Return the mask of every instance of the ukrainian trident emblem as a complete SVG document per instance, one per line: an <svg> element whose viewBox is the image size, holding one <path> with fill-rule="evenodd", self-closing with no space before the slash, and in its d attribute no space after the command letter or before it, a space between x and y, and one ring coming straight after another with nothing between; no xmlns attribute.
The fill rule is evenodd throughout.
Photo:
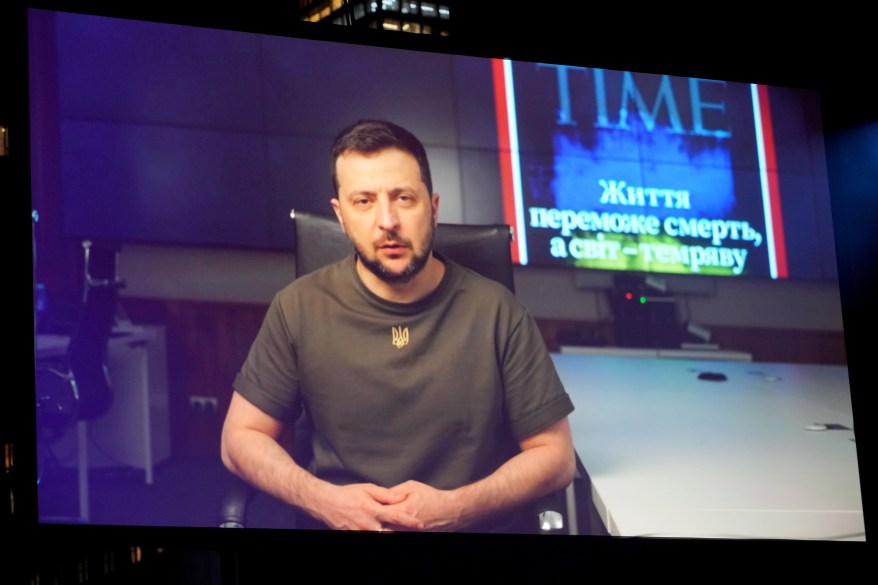
<svg viewBox="0 0 878 585"><path fill-rule="evenodd" d="M392 343L395 347L399 349L405 346L409 343L409 328L400 326L398 327L392 327Z"/></svg>

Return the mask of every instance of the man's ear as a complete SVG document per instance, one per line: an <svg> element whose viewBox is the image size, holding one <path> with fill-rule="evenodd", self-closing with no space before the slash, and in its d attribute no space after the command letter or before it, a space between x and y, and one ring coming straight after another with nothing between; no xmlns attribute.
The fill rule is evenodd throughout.
<svg viewBox="0 0 878 585"><path fill-rule="evenodd" d="M433 215L434 228L438 225L439 221L438 222L439 217L438 213L439 207L439 193L434 193L431 198L431 202Z"/></svg>
<svg viewBox="0 0 878 585"><path fill-rule="evenodd" d="M330 202L338 220L344 231L344 223L342 215L339 201L337 198L333 198Z"/></svg>

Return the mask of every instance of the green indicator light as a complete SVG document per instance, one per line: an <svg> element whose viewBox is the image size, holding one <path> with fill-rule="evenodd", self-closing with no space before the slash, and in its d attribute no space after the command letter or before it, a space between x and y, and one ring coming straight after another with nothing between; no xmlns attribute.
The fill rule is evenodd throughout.
<svg viewBox="0 0 878 585"><path fill-rule="evenodd" d="M641 304L645 304L647 299L643 296L640 297L640 302Z"/></svg>

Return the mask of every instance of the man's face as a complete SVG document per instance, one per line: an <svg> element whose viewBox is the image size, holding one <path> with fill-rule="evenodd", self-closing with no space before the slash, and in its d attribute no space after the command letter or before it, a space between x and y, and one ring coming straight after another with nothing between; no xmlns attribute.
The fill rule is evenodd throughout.
<svg viewBox="0 0 878 585"><path fill-rule="evenodd" d="M389 284L408 282L420 272L430 257L438 207L438 195L428 193L415 157L394 147L371 154L365 154L349 151L336 160L336 171L339 184L338 198L332 201L332 205L362 264L380 279Z"/></svg>

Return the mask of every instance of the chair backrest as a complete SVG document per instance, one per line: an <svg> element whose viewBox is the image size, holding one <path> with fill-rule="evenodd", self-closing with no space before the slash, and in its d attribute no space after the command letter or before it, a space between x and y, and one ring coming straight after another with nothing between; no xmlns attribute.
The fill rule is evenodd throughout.
<svg viewBox="0 0 878 585"><path fill-rule="evenodd" d="M434 247L438 252L460 264L484 276L500 282L514 292L514 278L511 245L512 232L507 224L462 224L440 223L435 232ZM339 260L352 253L350 241L334 215L318 214L292 210L290 216L294 226L296 253L296 278L330 263Z"/></svg>
<svg viewBox="0 0 878 585"><path fill-rule="evenodd" d="M71 337L67 352L68 366L72 374L78 396L78 419L91 419L101 416L109 410L113 397L106 371L106 354L117 310L118 290L124 286L124 281L117 279L115 273L116 248L93 247L91 242L87 241L83 245L85 252L85 297L77 323Z"/></svg>
<svg viewBox="0 0 878 585"><path fill-rule="evenodd" d="M78 419L92 419L102 415L109 409L112 403L112 395L105 367L107 349L116 309L117 292L115 287L110 285L98 285L89 287L79 320L71 337L68 349L68 361L78 396Z"/></svg>

